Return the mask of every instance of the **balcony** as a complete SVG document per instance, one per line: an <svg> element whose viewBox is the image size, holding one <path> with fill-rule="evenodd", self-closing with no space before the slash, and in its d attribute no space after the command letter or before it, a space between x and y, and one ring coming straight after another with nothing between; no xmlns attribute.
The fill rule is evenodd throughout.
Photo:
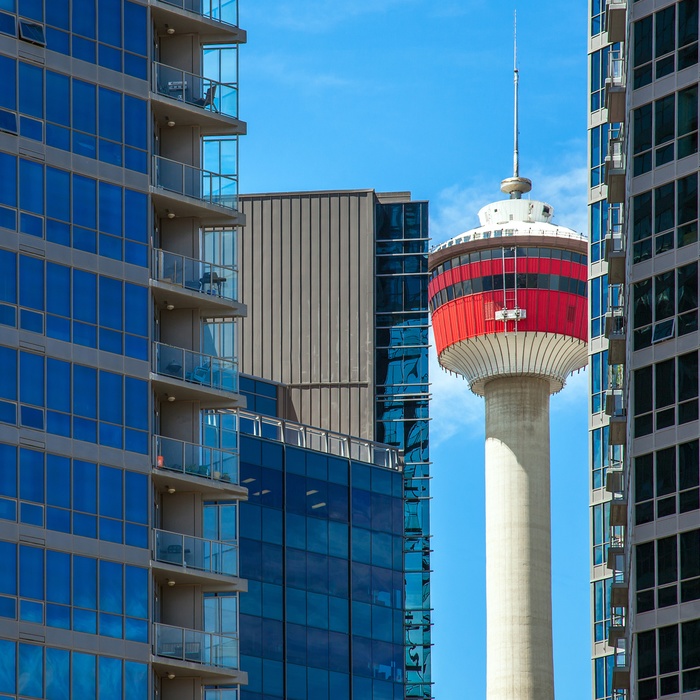
<svg viewBox="0 0 700 700"><path fill-rule="evenodd" d="M623 365L626 360L626 322L624 306L618 305L610 306L606 313L605 322L605 335L608 340L608 365Z"/></svg>
<svg viewBox="0 0 700 700"><path fill-rule="evenodd" d="M625 195L626 161L626 142L622 129L620 129L617 135L611 135L608 145L608 154L605 159L605 183L608 188L607 198L609 203L624 203Z"/></svg>
<svg viewBox="0 0 700 700"><path fill-rule="evenodd" d="M611 493L612 497L610 503L610 525L616 527L627 526L628 499L627 490L625 487L625 479L623 471L613 472L609 471L606 483L606 490Z"/></svg>
<svg viewBox="0 0 700 700"><path fill-rule="evenodd" d="M609 445L625 445L627 419L624 389L620 388L611 388L606 391L605 413L609 416Z"/></svg>
<svg viewBox="0 0 700 700"><path fill-rule="evenodd" d="M218 265L186 257L169 251L154 248L151 278L151 285L156 303L169 310L173 308L198 308L201 316L240 316L245 314L245 305L237 301L238 293L238 273L235 267Z"/></svg>
<svg viewBox="0 0 700 700"><path fill-rule="evenodd" d="M160 63L153 63L151 88L153 109L159 122L173 121L179 126L199 126L202 134L228 134L245 133L245 124L238 120L238 89L236 84L222 83Z"/></svg>
<svg viewBox="0 0 700 700"><path fill-rule="evenodd" d="M629 660L626 648L627 642L625 637L621 637L615 644L614 661L612 680L612 687L618 689L629 689L630 675Z"/></svg>
<svg viewBox="0 0 700 700"><path fill-rule="evenodd" d="M627 0L606 0L606 28L608 35L608 39L609 43L624 42L626 39L627 9Z"/></svg>
<svg viewBox="0 0 700 700"><path fill-rule="evenodd" d="M224 491L245 499L247 490L239 485L239 456L237 452L217 449L156 435L153 449L154 459L153 478L156 485L162 490L175 489L179 491L198 492L214 497Z"/></svg>
<svg viewBox="0 0 700 700"><path fill-rule="evenodd" d="M238 200L238 183L235 177L219 174L159 156L153 155L151 181L151 192L158 215L162 217L195 217L207 220L208 225L218 223L230 225L235 224L240 217L237 210Z"/></svg>
<svg viewBox="0 0 700 700"><path fill-rule="evenodd" d="M626 633L626 620L624 608L612 608L611 621L608 630L608 646L615 647L618 640L624 637Z"/></svg>
<svg viewBox="0 0 700 700"><path fill-rule="evenodd" d="M238 578L238 547L236 543L213 541L187 535L155 529L152 553L153 567L160 569L168 580L175 577L178 583L208 583L221 577Z"/></svg>
<svg viewBox="0 0 700 700"><path fill-rule="evenodd" d="M185 670L196 672L187 675L214 676L226 676L230 678L241 675L239 671L239 647L238 638L156 623L154 627L154 667L162 673L174 672L177 676Z"/></svg>
<svg viewBox="0 0 700 700"><path fill-rule="evenodd" d="M241 43L246 41L246 33L238 28L238 9L237 0L150 0L151 11L155 24L157 35L169 35L168 29L178 35L194 34L199 35L201 43Z"/></svg>
<svg viewBox="0 0 700 700"><path fill-rule="evenodd" d="M605 237L605 259L608 265L608 280L610 284L623 284L625 281L625 247L624 226L621 221L620 223L611 223Z"/></svg>
<svg viewBox="0 0 700 700"><path fill-rule="evenodd" d="M614 607L627 609L628 605L628 581L624 571L624 557L616 563L622 568L614 571L611 587L611 605Z"/></svg>
<svg viewBox="0 0 700 700"><path fill-rule="evenodd" d="M323 430L284 420L252 413L242 410L237 410L238 427L241 434L257 436L291 445L335 455L397 471L403 471L398 450L386 445Z"/></svg>
<svg viewBox="0 0 700 700"><path fill-rule="evenodd" d="M167 397L168 401L180 400L199 401L202 408L235 408L244 402L238 394L238 369L235 361L199 353L159 342L154 342L152 359L151 378L155 389Z"/></svg>
<svg viewBox="0 0 700 700"><path fill-rule="evenodd" d="M608 121L611 123L618 123L625 122L626 118L626 66L624 58L618 51L610 54L608 76L605 82L606 105L608 112Z"/></svg>

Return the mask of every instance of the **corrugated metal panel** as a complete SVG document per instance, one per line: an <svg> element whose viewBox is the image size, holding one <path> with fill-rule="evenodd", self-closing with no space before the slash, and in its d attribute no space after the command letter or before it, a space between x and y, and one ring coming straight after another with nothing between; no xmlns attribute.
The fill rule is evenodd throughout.
<svg viewBox="0 0 700 700"><path fill-rule="evenodd" d="M241 371L288 384L297 421L336 431L373 439L374 426L374 191L362 191L266 194L242 196L240 202L248 223L239 238L241 298L249 307L248 317L242 320L239 336L239 355Z"/></svg>

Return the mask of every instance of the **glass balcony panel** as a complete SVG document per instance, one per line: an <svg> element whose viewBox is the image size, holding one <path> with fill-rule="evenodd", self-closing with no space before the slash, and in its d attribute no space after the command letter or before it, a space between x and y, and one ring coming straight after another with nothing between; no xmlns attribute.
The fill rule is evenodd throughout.
<svg viewBox="0 0 700 700"><path fill-rule="evenodd" d="M155 561L189 568L194 570L221 575L238 576L238 547L236 542L221 542L155 529L154 534L154 546L153 557Z"/></svg>
<svg viewBox="0 0 700 700"><path fill-rule="evenodd" d="M219 174L204 170L159 156L153 155L152 181L154 186L169 191L230 209L236 209L238 197L238 186L237 179L233 176Z"/></svg>
<svg viewBox="0 0 700 700"><path fill-rule="evenodd" d="M237 270L232 267L227 267L189 258L172 252L156 249L154 253L154 259L153 278L158 281L233 301L237 301Z"/></svg>
<svg viewBox="0 0 700 700"><path fill-rule="evenodd" d="M159 63L154 63L152 90L160 95L186 104L234 118L238 117L238 92L236 84L223 83Z"/></svg>
<svg viewBox="0 0 700 700"><path fill-rule="evenodd" d="M156 548L154 554L155 558L159 561L172 564L178 566L182 566L184 561L183 539L181 535L173 533L156 530L155 534Z"/></svg>
<svg viewBox="0 0 700 700"><path fill-rule="evenodd" d="M236 26L238 25L238 13L237 0L160 0L162 3L197 14L212 20Z"/></svg>
<svg viewBox="0 0 700 700"><path fill-rule="evenodd" d="M156 373L182 380L184 380L185 376L184 363L185 363L184 350L172 346L156 343L156 350L155 354L156 366Z"/></svg>
<svg viewBox="0 0 700 700"><path fill-rule="evenodd" d="M157 468L195 476L234 483L238 483L238 454L234 451L226 451L155 435L154 453Z"/></svg>
<svg viewBox="0 0 700 700"><path fill-rule="evenodd" d="M156 624L156 655L170 658L181 659L184 657L184 630L180 628Z"/></svg>

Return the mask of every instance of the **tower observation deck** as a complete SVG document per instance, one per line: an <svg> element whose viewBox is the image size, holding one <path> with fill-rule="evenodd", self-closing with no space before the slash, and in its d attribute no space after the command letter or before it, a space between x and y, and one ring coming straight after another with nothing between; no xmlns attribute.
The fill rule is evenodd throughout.
<svg viewBox="0 0 700 700"><path fill-rule="evenodd" d="M552 651L549 396L563 388L567 376L587 363L586 239L569 228L552 224L553 208L544 202L521 199L531 182L518 176L503 181L502 190L512 198L487 205L479 211L480 226L441 244L431 251L429 295L436 349L441 367L465 378L473 392L485 398L486 435L485 456L486 514L487 640L487 699L492 700L552 700L554 696Z"/></svg>

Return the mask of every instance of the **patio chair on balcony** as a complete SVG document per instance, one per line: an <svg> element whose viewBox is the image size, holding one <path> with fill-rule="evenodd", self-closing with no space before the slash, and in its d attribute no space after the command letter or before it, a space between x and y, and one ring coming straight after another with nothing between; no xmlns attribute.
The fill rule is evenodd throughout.
<svg viewBox="0 0 700 700"><path fill-rule="evenodd" d="M211 107L212 110L218 113L218 110L214 102L216 93L217 85L212 83L207 90L203 98L194 99L193 102L194 104L203 108Z"/></svg>

